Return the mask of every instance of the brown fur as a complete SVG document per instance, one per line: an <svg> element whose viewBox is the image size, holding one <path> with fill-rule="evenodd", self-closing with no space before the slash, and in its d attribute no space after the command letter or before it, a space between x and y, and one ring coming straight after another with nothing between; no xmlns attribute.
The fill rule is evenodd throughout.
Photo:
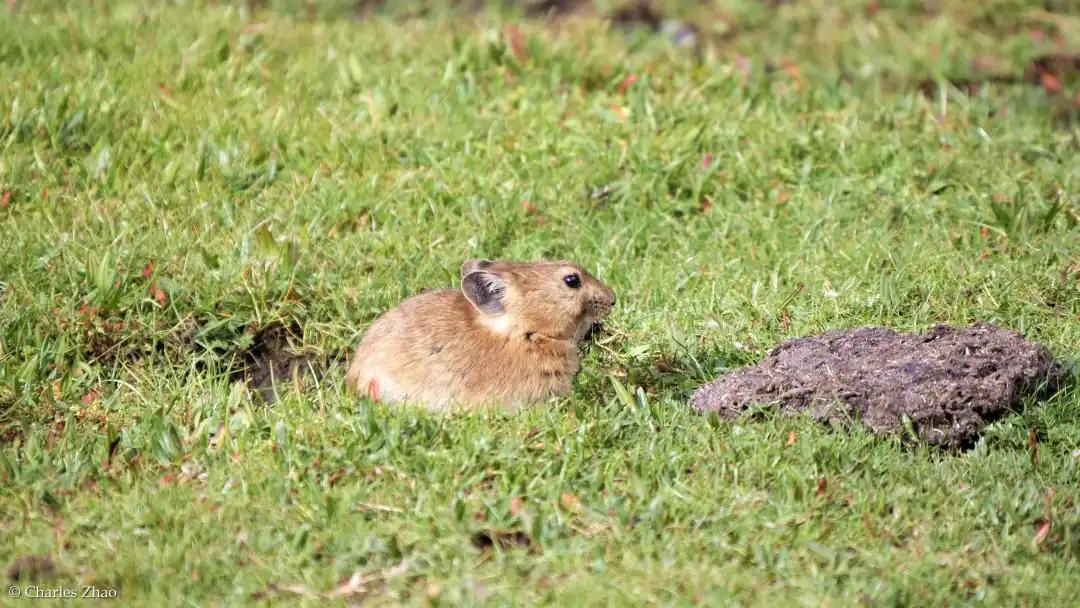
<svg viewBox="0 0 1080 608"><path fill-rule="evenodd" d="M608 287L573 262L542 262L526 263L471 260L462 265L462 289L429 290L409 298L375 320L359 344L346 379L351 390L393 403L415 403L432 409L493 404L509 407L525 405L570 392L573 379L580 369L578 345L593 325L609 314L616 298ZM581 287L575 290L564 283L563 277L573 273L579 274Z"/></svg>

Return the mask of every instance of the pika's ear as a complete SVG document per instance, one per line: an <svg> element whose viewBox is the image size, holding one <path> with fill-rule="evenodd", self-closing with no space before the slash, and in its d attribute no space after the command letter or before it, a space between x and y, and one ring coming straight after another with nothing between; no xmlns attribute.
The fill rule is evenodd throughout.
<svg viewBox="0 0 1080 608"><path fill-rule="evenodd" d="M460 270L460 275L463 279L469 274L487 269L494 263L489 260L483 259L475 259L473 260L468 260L463 263Z"/></svg>
<svg viewBox="0 0 1080 608"><path fill-rule="evenodd" d="M493 273L484 271L473 271L463 277L461 287L463 293L478 311L488 316L496 316L504 313L503 298L505 291L505 284L502 279Z"/></svg>

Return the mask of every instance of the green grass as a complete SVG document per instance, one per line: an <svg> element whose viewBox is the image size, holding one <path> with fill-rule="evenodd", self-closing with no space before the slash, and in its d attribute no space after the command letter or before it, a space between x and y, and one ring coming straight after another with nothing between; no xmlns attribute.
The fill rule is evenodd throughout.
<svg viewBox="0 0 1080 608"><path fill-rule="evenodd" d="M584 16L553 25L508 11L379 14L359 22L346 3L272 3L254 12L208 3L24 3L0 16L0 192L0 363L0 558L47 554L59 571L41 584L116 588L124 605L229 605L256 602L313 604L357 572L374 604L517 604L1000 605L1074 605L1080 594L1080 396L1075 386L992 424L974 450L953 454L793 417L718 421L687 411L688 392L718 372L754 362L785 338L868 324L918 331L937 323L996 322L1042 342L1067 361L1080 355L1080 130L1071 104L1080 83L1067 77L1059 96L1022 82L954 88L980 60L1016 77L1040 54L1080 49L1080 17L1021 2L898 3L871 15L863 3L796 2L773 9L752 1L666 8L702 25L700 53L674 48L661 36L623 31ZM620 298L607 338L591 348L572 398L522 413L481 412L452 418L376 405L346 395L340 365L316 381L296 382L271 406L230 378L261 328L292 327L296 347L316 361L341 361L375 315L422 288L453 285L462 259L576 258L612 286ZM516 51L504 26L518 22L524 43Z"/></svg>

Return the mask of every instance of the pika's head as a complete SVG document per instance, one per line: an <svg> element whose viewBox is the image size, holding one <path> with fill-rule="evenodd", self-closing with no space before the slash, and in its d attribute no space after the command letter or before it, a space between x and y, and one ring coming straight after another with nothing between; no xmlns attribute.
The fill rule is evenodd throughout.
<svg viewBox="0 0 1080 608"><path fill-rule="evenodd" d="M493 331L501 334L528 337L535 335L562 340L582 341L598 322L609 315L615 302L615 295L612 290L577 264L567 261L541 262L504 262L484 260L469 260L461 266L462 292L480 314L481 321Z"/></svg>

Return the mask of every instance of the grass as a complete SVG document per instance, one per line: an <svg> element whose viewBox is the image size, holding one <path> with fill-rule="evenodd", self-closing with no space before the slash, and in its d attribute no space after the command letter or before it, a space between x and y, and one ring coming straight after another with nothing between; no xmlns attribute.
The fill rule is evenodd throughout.
<svg viewBox="0 0 1080 608"><path fill-rule="evenodd" d="M367 601L377 604L548 604L1068 605L1080 596L1080 393L1073 387L994 423L972 451L950 453L790 417L720 421L688 412L688 392L718 372L754 362L785 338L868 324L918 331L937 323L995 322L1048 345L1063 360L1080 354L1080 130L1071 104L1079 85L1066 73L1060 94L1022 81L953 87L985 63L1019 79L1033 58L1080 48L1080 19L1051 3L943 1L933 7L903 1L875 12L860 2L670 4L664 10L702 24L698 53L643 30L623 31L586 14L554 24L502 9L416 13L395 9L356 21L348 5L275 2L255 9L201 2L16 3L0 21L0 428L0 556L49 555L57 571L40 584L115 588L125 606ZM272 327L291 330L294 349L313 362L340 362L375 315L422 288L453 285L462 259L576 258L605 280L620 296L609 336L591 348L572 398L522 413L479 412L451 418L368 403L346 395L340 364L317 380L296 378L270 406L236 380L239 365Z"/></svg>

